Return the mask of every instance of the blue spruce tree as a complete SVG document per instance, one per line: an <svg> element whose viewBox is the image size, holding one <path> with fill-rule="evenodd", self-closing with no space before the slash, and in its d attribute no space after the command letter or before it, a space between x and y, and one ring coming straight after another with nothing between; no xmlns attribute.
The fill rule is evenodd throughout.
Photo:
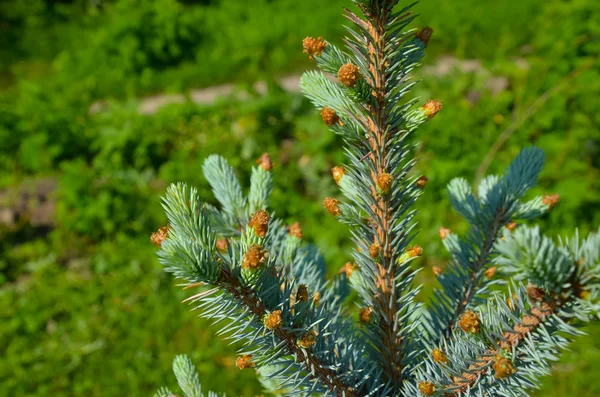
<svg viewBox="0 0 600 397"><path fill-rule="evenodd" d="M169 224L151 237L158 246L160 263L187 287L200 286L203 291L188 298L204 316L222 324L221 333L242 346L236 363L240 369L256 368L266 391L303 396L525 396L549 370L549 364L578 332L577 325L598 317L600 233L556 241L541 234L539 228L517 225L518 220L529 220L548 212L559 200L555 194L523 202L524 195L535 183L544 163L544 154L535 147L525 148L502 174L485 177L475 191L464 178L455 179L447 187L451 205L471 225L463 237L441 227L440 236L452 259L446 269L433 268L441 284L427 307L414 300L421 288L414 283L416 271L410 262L424 251L412 242L416 234L415 203L424 190L428 178L413 176L415 131L441 111L441 103L431 100L419 106L417 100L404 99L414 85L410 73L419 65L433 29L406 29L414 17L409 6L401 9L394 0L354 0L363 16L344 10L352 25L343 50L321 38L305 38L304 50L321 70L304 73L300 88L319 110L324 123L343 140L347 162L331 170L342 198L324 198L324 209L350 228L354 245L353 258L335 280L326 280L323 260L315 249L302 243L301 225L286 226L268 212L272 182L270 157L265 153L252 170L249 193L245 195L232 169L223 158L215 154L204 161L203 171L220 205L219 209L200 201L197 189L180 183L169 186L163 201ZM179 355L172 366L184 396L204 396L196 370L188 358ZM341 305L353 287L360 301L358 323L344 315ZM160 389L157 396L170 396L170 390Z"/></svg>

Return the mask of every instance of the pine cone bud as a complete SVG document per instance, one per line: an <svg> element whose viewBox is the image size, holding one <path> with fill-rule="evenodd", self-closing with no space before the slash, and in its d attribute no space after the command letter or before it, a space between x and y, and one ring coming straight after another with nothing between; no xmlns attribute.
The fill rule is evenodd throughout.
<svg viewBox="0 0 600 397"><path fill-rule="evenodd" d="M438 266L434 266L433 265L432 270L435 276L439 277L444 272L442 268Z"/></svg>
<svg viewBox="0 0 600 397"><path fill-rule="evenodd" d="M342 213L339 207L339 200L329 197L324 200L324 206L330 214L336 217L341 215Z"/></svg>
<svg viewBox="0 0 600 397"><path fill-rule="evenodd" d="M432 27L426 26L416 33L415 36L419 40L424 43L425 47L427 47L429 41L432 35L433 31Z"/></svg>
<svg viewBox="0 0 600 397"><path fill-rule="evenodd" d="M315 331L313 330L312 330L304 334L298 339L297 344L301 347L305 349L307 349L311 347L315 344L317 339L317 335Z"/></svg>
<svg viewBox="0 0 600 397"><path fill-rule="evenodd" d="M380 253L380 248L379 244L375 243L374 243L370 245L369 250L369 255L374 259L378 257Z"/></svg>
<svg viewBox="0 0 600 397"><path fill-rule="evenodd" d="M224 252L226 252L228 248L228 242L226 238L218 238L216 241L216 247L219 251Z"/></svg>
<svg viewBox="0 0 600 397"><path fill-rule="evenodd" d="M371 307L364 307L366 308L361 308L359 312L359 320L361 324L366 324L370 323L373 317L373 308Z"/></svg>
<svg viewBox="0 0 600 397"><path fill-rule="evenodd" d="M510 221L504 226L511 232L515 230L517 226L517 223Z"/></svg>
<svg viewBox="0 0 600 397"><path fill-rule="evenodd" d="M299 302L307 302L308 300L308 289L306 285L302 284L301 285L300 284L296 293L296 301Z"/></svg>
<svg viewBox="0 0 600 397"><path fill-rule="evenodd" d="M491 279L496 273L497 269L494 265L486 270L484 274L486 278Z"/></svg>
<svg viewBox="0 0 600 397"><path fill-rule="evenodd" d="M161 247L162 243L167 239L169 231L170 231L171 227L169 226L161 226L156 232L152 233L151 237L150 238L151 243L159 247Z"/></svg>
<svg viewBox="0 0 600 397"><path fill-rule="evenodd" d="M393 179L392 175L388 173L383 173L377 176L377 185L380 190L384 193L388 193L391 187Z"/></svg>
<svg viewBox="0 0 600 397"><path fill-rule="evenodd" d="M331 127L336 124L340 123L340 119L335 110L331 108L327 107L323 107L321 111L321 116L323 121L327 126Z"/></svg>
<svg viewBox="0 0 600 397"><path fill-rule="evenodd" d="M266 328L273 330L280 328L282 320L281 319L281 310L276 310L264 316L263 322Z"/></svg>
<svg viewBox="0 0 600 397"><path fill-rule="evenodd" d="M267 258L267 251L257 244L252 244L248 249L243 259L242 269L251 270L255 270L260 268L265 262Z"/></svg>
<svg viewBox="0 0 600 397"><path fill-rule="evenodd" d="M436 390L435 385L431 382L422 381L418 384L418 388L421 393L426 396L433 396Z"/></svg>
<svg viewBox="0 0 600 397"><path fill-rule="evenodd" d="M420 176L415 183L416 187L420 189L424 189L426 187L428 180L429 179L425 176Z"/></svg>
<svg viewBox="0 0 600 397"><path fill-rule="evenodd" d="M351 63L347 63L340 67L339 71L337 76L339 81L349 88L355 86L360 77L359 67L355 65Z"/></svg>
<svg viewBox="0 0 600 397"><path fill-rule="evenodd" d="M527 289L528 295L531 300L536 301L541 301L545 298L545 294L544 290L535 286L531 284L528 284Z"/></svg>
<svg viewBox="0 0 600 397"><path fill-rule="evenodd" d="M255 367L255 363L251 361L252 358L252 354L248 355L244 354L244 355L239 356L236 361L236 365L240 370L248 368L251 368Z"/></svg>
<svg viewBox="0 0 600 397"><path fill-rule="evenodd" d="M440 349L436 348L432 350L432 356L435 363L439 363L440 362L446 364L449 362L447 357Z"/></svg>
<svg viewBox="0 0 600 397"><path fill-rule="evenodd" d="M314 60L314 56L320 56L326 48L327 44L322 37L314 38L310 37L306 37L303 41L303 52L309 55L309 60Z"/></svg>
<svg viewBox="0 0 600 397"><path fill-rule="evenodd" d="M343 177L345 174L345 168L341 166L337 166L332 168L332 174L335 181L338 186L340 185L340 182Z"/></svg>
<svg viewBox="0 0 600 397"><path fill-rule="evenodd" d="M295 222L295 223L289 226L289 230L288 233L289 235L297 238L300 239L304 236L303 235L300 223L299 222Z"/></svg>
<svg viewBox="0 0 600 397"><path fill-rule="evenodd" d="M260 165L262 169L266 171L270 171L272 167L272 161L270 155L267 153L263 153L260 158L257 159L256 163Z"/></svg>
<svg viewBox="0 0 600 397"><path fill-rule="evenodd" d="M510 360L500 354L497 354L494 360L493 368L495 372L495 379L503 379L508 377L517 372L517 371Z"/></svg>
<svg viewBox="0 0 600 397"><path fill-rule="evenodd" d="M423 251L422 247L418 245L416 245L408 249L407 253L410 258L417 257L422 255Z"/></svg>
<svg viewBox="0 0 600 397"><path fill-rule="evenodd" d="M263 238L265 237L268 230L268 225L270 218L268 211L260 210L253 214L251 219L248 225L252 228L257 236Z"/></svg>
<svg viewBox="0 0 600 397"><path fill-rule="evenodd" d="M547 195L542 198L543 205L544 204L548 206L548 210L552 209L560 201L560 197L557 193L552 195Z"/></svg>
<svg viewBox="0 0 600 397"><path fill-rule="evenodd" d="M423 111L425 115L426 116L430 119L434 117L438 112L442 110L442 104L438 101L432 100L428 100L422 108Z"/></svg>
<svg viewBox="0 0 600 397"><path fill-rule="evenodd" d="M347 278L350 278L352 274L355 270L358 270L358 265L350 262L347 262L339 271L338 273L341 274L345 274Z"/></svg>
<svg viewBox="0 0 600 397"><path fill-rule="evenodd" d="M481 322L478 314L470 310L468 310L462 314L458 322L459 326L466 332L475 334L479 332L481 326Z"/></svg>

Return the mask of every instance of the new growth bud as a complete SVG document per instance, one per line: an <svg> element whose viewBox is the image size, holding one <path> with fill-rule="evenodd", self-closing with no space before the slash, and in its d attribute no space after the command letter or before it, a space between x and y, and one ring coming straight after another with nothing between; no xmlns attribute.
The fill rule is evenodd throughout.
<svg viewBox="0 0 600 397"><path fill-rule="evenodd" d="M339 69L337 77L339 81L347 87L354 87L360 78L359 67L350 62L345 64Z"/></svg>
<svg viewBox="0 0 600 397"><path fill-rule="evenodd" d="M341 215L342 213L339 207L339 200L329 197L324 200L324 206L330 214L336 217Z"/></svg>
<svg viewBox="0 0 600 397"><path fill-rule="evenodd" d="M239 356L236 361L236 365L240 370L255 367L255 363L250 359L252 359L252 355L244 355L246 354Z"/></svg>
<svg viewBox="0 0 600 397"><path fill-rule="evenodd" d="M303 52L309 55L309 60L314 60L314 56L320 56L326 48L327 44L325 40L321 37L315 38L310 37L306 37L302 42L303 46Z"/></svg>
<svg viewBox="0 0 600 397"><path fill-rule="evenodd" d="M438 112L442 110L442 105L440 102L433 100L428 100L422 108L423 111L425 115L426 116L430 119L434 117Z"/></svg>
<svg viewBox="0 0 600 397"><path fill-rule="evenodd" d="M263 238L265 237L268 230L268 226L270 218L268 211L260 210L253 214L251 219L248 225L252 228L257 236Z"/></svg>
<svg viewBox="0 0 600 397"><path fill-rule="evenodd" d="M315 331L313 330L312 330L304 334L298 339L297 344L301 347L305 349L309 349L311 347L315 344L317 339L317 335Z"/></svg>
<svg viewBox="0 0 600 397"><path fill-rule="evenodd" d="M554 194L552 195L547 195L542 198L542 200L543 204L547 205L549 210L556 206L560 200L560 196L558 194Z"/></svg>
<svg viewBox="0 0 600 397"><path fill-rule="evenodd" d="M332 174L335 181L338 186L340 185L340 182L342 178L345 174L345 168L342 166L337 166L332 168Z"/></svg>
<svg viewBox="0 0 600 397"><path fill-rule="evenodd" d="M270 171L272 167L272 161L270 155L267 153L263 153L260 158L257 159L256 163L259 164L262 169L266 171Z"/></svg>
<svg viewBox="0 0 600 397"><path fill-rule="evenodd" d="M451 230L443 227L440 227L439 231L439 235L442 240L444 240L451 232Z"/></svg>
<svg viewBox="0 0 600 397"><path fill-rule="evenodd" d="M243 259L242 269L249 270L256 270L260 268L266 261L267 257L267 251L257 244L252 244L248 249Z"/></svg>
<svg viewBox="0 0 600 397"><path fill-rule="evenodd" d="M295 222L295 223L289 226L289 230L288 233L289 235L297 238L300 239L304 236L303 235L300 223L299 222Z"/></svg>
<svg viewBox="0 0 600 397"><path fill-rule="evenodd" d="M281 319L281 310L276 310L264 316L263 322L266 328L273 330L280 328L282 320Z"/></svg>
<svg viewBox="0 0 600 397"><path fill-rule="evenodd" d="M447 357L440 349L436 348L432 350L432 357L435 363L441 363L439 362L446 364L449 362Z"/></svg>
<svg viewBox="0 0 600 397"><path fill-rule="evenodd" d="M153 244L159 247L161 247L163 242L167 239L169 231L170 231L171 227L169 226L162 226L155 232L151 234L150 240Z"/></svg>
<svg viewBox="0 0 600 397"><path fill-rule="evenodd" d="M383 173L377 176L377 186L383 193L387 194L389 191L391 187L393 179L392 175L388 173Z"/></svg>
<svg viewBox="0 0 600 397"><path fill-rule="evenodd" d="M419 40L424 43L425 47L427 47L429 41L432 35L433 31L432 27L426 26L416 33L415 36Z"/></svg>
<svg viewBox="0 0 600 397"><path fill-rule="evenodd" d="M335 110L329 107L323 107L321 111L321 116L323 121L326 125L330 127L336 124L340 123L340 119Z"/></svg>
<svg viewBox="0 0 600 397"><path fill-rule="evenodd" d="M366 324L370 323L373 317L373 308L371 307L364 307L366 308L361 308L359 312L359 320L361 324Z"/></svg>
<svg viewBox="0 0 600 397"><path fill-rule="evenodd" d="M422 381L418 384L418 388L421 393L426 396L433 396L436 390L435 385L431 382Z"/></svg>
<svg viewBox="0 0 600 397"><path fill-rule="evenodd" d="M429 179L425 176L420 176L415 183L416 187L420 189L424 189L426 187L428 180Z"/></svg>
<svg viewBox="0 0 600 397"><path fill-rule="evenodd" d="M457 324L466 332L475 334L479 332L481 326L481 322L478 314L470 310L468 310L462 314Z"/></svg>

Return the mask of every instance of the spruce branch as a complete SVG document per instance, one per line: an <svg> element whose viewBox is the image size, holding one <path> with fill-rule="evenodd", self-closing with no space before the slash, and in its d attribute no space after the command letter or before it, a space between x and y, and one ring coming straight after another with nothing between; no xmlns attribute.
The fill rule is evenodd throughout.
<svg viewBox="0 0 600 397"><path fill-rule="evenodd" d="M328 213L349 226L356 249L333 281L325 280L325 263L316 248L303 244L300 224L285 225L269 213L269 196L272 190L271 159L264 153L253 168L247 197L226 159L213 154L202 167L220 207L200 202L198 191L183 184L170 185L162 202L170 223L153 234L150 240L160 248L158 256L165 269L184 282L184 289L201 287L201 291L184 300L221 327L219 334L242 346L235 364L241 369L256 368L266 388L289 395L357 397L525 395L548 370L548 364L577 332L575 324L596 319L600 311L600 234L556 242L517 222L544 215L560 202L557 194L522 201L527 191L535 185L545 159L538 148L524 148L501 176L492 175L483 179L475 192L464 177L453 180L447 188L452 207L470 224L466 236L459 236L442 227L439 234L452 257L447 269L434 268L442 287L434 292L433 307L427 308L414 299L422 287L413 285L416 272L411 262L423 254L423 247L411 244L416 233L414 205L427 186L427 176L413 176L414 132L443 108L439 102L430 100L417 107L418 99L404 99L416 82L411 81L411 73L420 63L433 29L405 30L414 17L409 7L394 11L397 0L354 0L363 16L345 10L344 16L353 24L342 50L320 37L303 40L304 51L322 71L307 71L301 79L301 89L319 110L323 123L343 140L347 163L333 168L331 173L343 197L325 197L323 204ZM173 368L185 396L202 396L199 379L189 359L177 357ZM359 298L358 322L347 317L343 302L352 286ZM493 286L504 287L512 278L507 299ZM160 389L158 396L170 394L169 389Z"/></svg>

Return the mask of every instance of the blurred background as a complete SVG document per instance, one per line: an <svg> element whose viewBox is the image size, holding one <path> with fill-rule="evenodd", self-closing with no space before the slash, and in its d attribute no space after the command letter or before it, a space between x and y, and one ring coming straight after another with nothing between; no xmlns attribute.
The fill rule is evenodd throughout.
<svg viewBox="0 0 600 397"><path fill-rule="evenodd" d="M169 182L182 181L199 186L206 200L213 200L201 173L201 162L210 152L227 156L245 183L256 157L268 151L275 160L273 210L288 221L301 221L307 241L317 244L327 258L330 275L349 259L347 229L323 213L323 197L338 194L329 169L344 160L339 141L325 128L317 112L297 93L299 73L315 66L302 54L301 41L305 36L321 36L339 45L344 34L342 8L351 2L342 0L0 0L0 391L6 396L148 396L161 385L176 385L170 367L174 355L187 352L198 367L204 387L232 395L251 396L262 393L253 373L235 368L235 349L214 336L215 330L179 302L186 296L160 268L148 235L166 222L159 200ZM420 15L413 27L432 26L435 31L417 78L423 80L412 93L422 99L440 99L445 109L418 132L417 171L430 177L426 192L418 204L420 232L416 242L425 248L420 279L427 286L423 299L436 284L431 265L444 265L447 258L436 232L441 225L464 232L465 226L446 200L445 185L457 175L475 182L482 174L500 172L524 145L535 144L546 150L547 163L534 194L559 193L562 202L538 223L550 235L586 234L600 225L600 2L595 0L424 0L414 8ZM599 396L600 326L590 327L554 367L536 396Z"/></svg>

